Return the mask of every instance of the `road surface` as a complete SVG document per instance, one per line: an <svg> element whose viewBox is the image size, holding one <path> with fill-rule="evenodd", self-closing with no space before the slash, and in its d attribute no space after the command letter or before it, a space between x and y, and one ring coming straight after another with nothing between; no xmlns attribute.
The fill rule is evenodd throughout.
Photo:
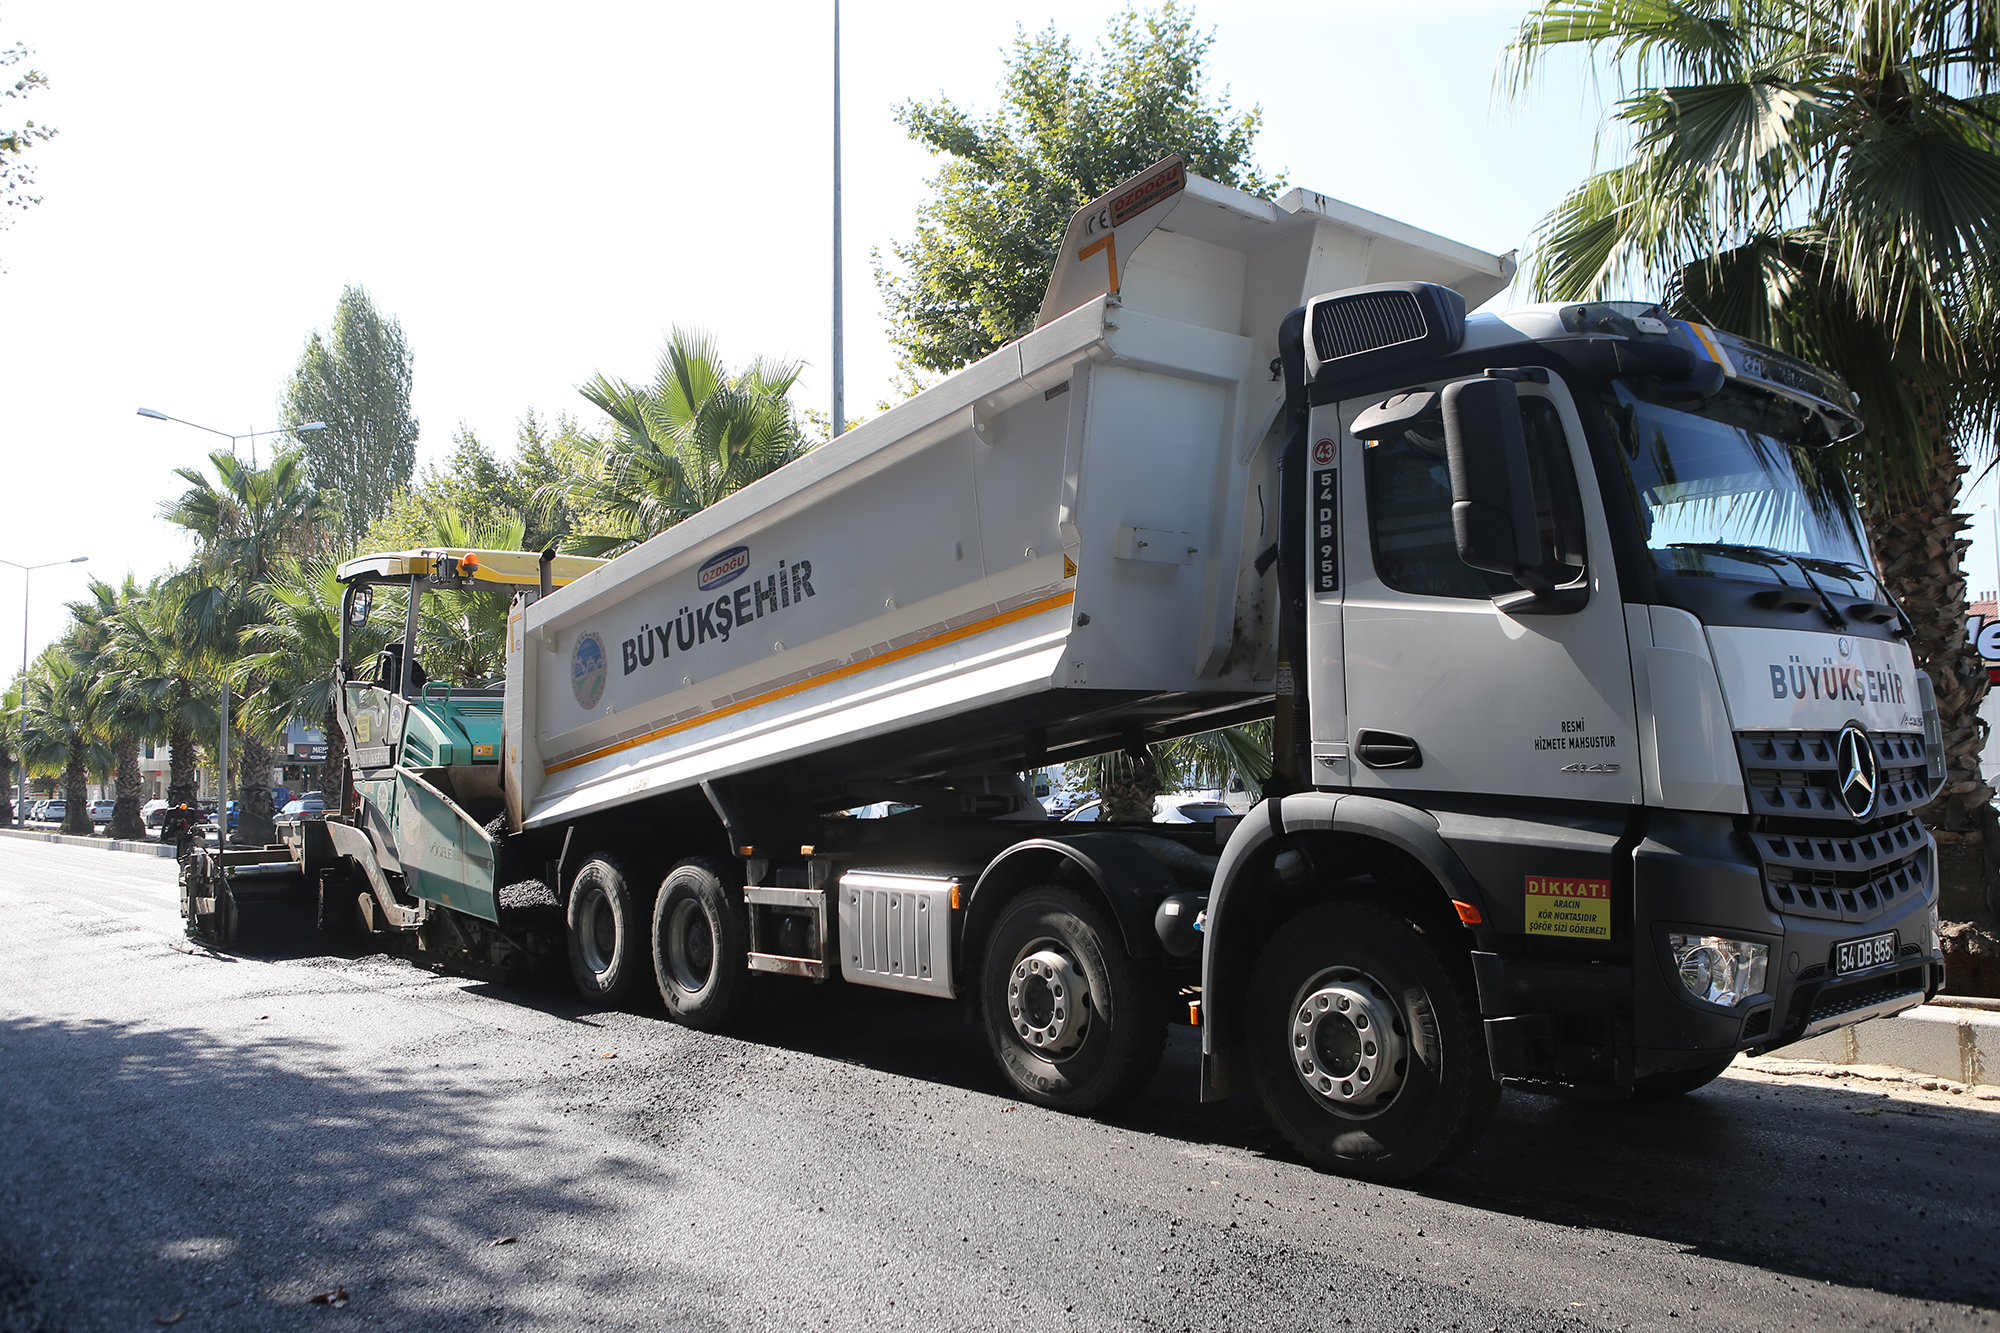
<svg viewBox="0 0 2000 1333"><path fill-rule="evenodd" d="M1511 1095L1475 1153L1413 1189L1369 1186L1315 1173L1291 1156L1251 1102L1195 1103L1193 1033L1177 1029L1162 1071L1142 1102L1104 1121L1064 1117L1007 1100L961 1010L919 999L790 981L743 1040L700 1035L644 1013L597 1011L558 989L492 985L386 957L218 957L181 939L170 860L0 839L0 1330L392 1328L636 1328L1564 1330L1996 1329L2000 1320L2000 1104L1737 1072L1679 1104L1575 1104Z"/></svg>

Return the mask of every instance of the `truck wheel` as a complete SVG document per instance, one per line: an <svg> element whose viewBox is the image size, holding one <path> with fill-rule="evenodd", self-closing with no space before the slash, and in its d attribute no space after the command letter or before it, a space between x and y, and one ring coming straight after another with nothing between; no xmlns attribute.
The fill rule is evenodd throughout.
<svg viewBox="0 0 2000 1333"><path fill-rule="evenodd" d="M1634 1097L1649 1100L1663 1100L1685 1095L1709 1084L1722 1075L1734 1063L1732 1058L1692 1069L1653 1074L1635 1079L1633 1089Z"/></svg>
<svg viewBox="0 0 2000 1333"><path fill-rule="evenodd" d="M659 988L672 1019L705 1032L723 1030L741 1017L750 997L747 971L748 933L743 911L717 863L697 857L677 864L663 882L653 914L652 956Z"/></svg>
<svg viewBox="0 0 2000 1333"><path fill-rule="evenodd" d="M567 907L567 935L572 977L581 996L612 1006L629 999L644 969L644 939L639 904L635 902L624 869L617 859L604 855L585 862L573 879Z"/></svg>
<svg viewBox="0 0 2000 1333"><path fill-rule="evenodd" d="M1453 967L1434 944L1408 922L1370 906L1340 902L1312 908L1283 925L1259 957L1247 1011L1253 1072L1265 1107L1282 1133L1316 1167L1383 1183L1410 1178L1452 1159L1474 1143L1496 1107L1500 1090L1490 1073L1469 971Z"/></svg>
<svg viewBox="0 0 2000 1333"><path fill-rule="evenodd" d="M1166 1034L1158 971L1149 961L1132 959L1101 915L1076 894L1051 885L1028 889L1008 907L987 940L980 993L990 1046L1005 1076L1025 1099L1058 1110L1081 1113L1102 1109L1140 1090L1150 1079L1161 1057Z"/></svg>

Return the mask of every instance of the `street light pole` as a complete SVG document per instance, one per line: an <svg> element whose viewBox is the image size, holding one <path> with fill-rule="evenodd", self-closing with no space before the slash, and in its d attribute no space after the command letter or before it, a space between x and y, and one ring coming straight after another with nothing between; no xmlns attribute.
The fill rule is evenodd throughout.
<svg viewBox="0 0 2000 1333"><path fill-rule="evenodd" d="M839 0L833 0L832 204L832 250L833 270L832 297L831 400L832 416L829 429L829 440L844 433L844 387L841 139L840 54Z"/></svg>
<svg viewBox="0 0 2000 1333"><path fill-rule="evenodd" d="M50 568L59 565L85 562L90 557L80 556L64 561L54 561L32 566L1 559L0 563L23 571L23 643L21 677L21 686L24 692L29 659L29 600L31 575L35 570ZM14 815L16 827L25 827L26 785L26 769L24 757L16 756L20 764Z"/></svg>
<svg viewBox="0 0 2000 1333"><path fill-rule="evenodd" d="M218 819L224 842L228 837L227 808L230 712L230 689L225 673L220 685L220 713L217 755L218 764L217 785ZM180 424L230 439L232 455L239 441L252 440L252 465L256 464L254 440L259 437L276 434L292 434L329 429L326 422L309 422L294 426L235 434L175 417L153 409L140 406L136 413L143 417Z"/></svg>

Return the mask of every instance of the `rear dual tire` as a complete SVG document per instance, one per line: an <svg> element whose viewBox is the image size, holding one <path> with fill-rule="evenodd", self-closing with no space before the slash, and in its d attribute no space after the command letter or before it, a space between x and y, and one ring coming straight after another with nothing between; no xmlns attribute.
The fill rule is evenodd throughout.
<svg viewBox="0 0 2000 1333"><path fill-rule="evenodd" d="M582 997L611 1007L634 1002L649 982L656 984L671 1018L689 1027L716 1032L741 1019L751 995L747 970L747 925L739 894L731 885L726 864L705 858L690 858L675 865L651 899L635 891L632 874L618 857L603 854L587 861L573 879L567 903L569 956L574 983Z"/></svg>
<svg viewBox="0 0 2000 1333"><path fill-rule="evenodd" d="M572 881L567 902L567 944L573 982L582 997L610 1007L630 1002L648 970L644 906L635 893L624 863L616 857L605 855L586 860Z"/></svg>

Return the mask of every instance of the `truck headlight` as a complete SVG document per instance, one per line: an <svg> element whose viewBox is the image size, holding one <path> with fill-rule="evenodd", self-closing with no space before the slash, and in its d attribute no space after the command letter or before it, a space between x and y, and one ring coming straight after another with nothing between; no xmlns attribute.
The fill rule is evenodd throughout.
<svg viewBox="0 0 2000 1333"><path fill-rule="evenodd" d="M1693 998L1716 1005L1735 1006L1764 992L1770 951L1766 945L1713 936L1699 936L1674 933L1667 936L1679 979Z"/></svg>
<svg viewBox="0 0 2000 1333"><path fill-rule="evenodd" d="M1934 956L1942 954L1941 923L1938 903L1934 901L1928 910L1928 953Z"/></svg>

